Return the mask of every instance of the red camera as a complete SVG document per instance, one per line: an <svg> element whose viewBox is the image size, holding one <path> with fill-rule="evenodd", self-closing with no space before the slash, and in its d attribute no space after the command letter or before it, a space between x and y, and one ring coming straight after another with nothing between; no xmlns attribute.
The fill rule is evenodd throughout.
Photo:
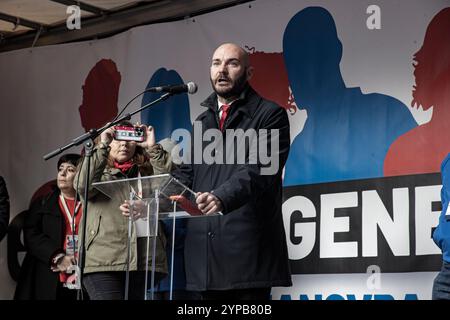
<svg viewBox="0 0 450 320"><path fill-rule="evenodd" d="M145 139L145 128L141 127L119 126L115 126L114 129L114 138L115 140L124 141L130 141L143 142Z"/></svg>

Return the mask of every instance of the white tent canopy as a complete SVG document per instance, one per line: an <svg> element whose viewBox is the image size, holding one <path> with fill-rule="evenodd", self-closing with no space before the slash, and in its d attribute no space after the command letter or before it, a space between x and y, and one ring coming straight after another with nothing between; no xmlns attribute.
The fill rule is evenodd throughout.
<svg viewBox="0 0 450 320"><path fill-rule="evenodd" d="M224 0L147 0L141 1L123 0L3 0L0 3L0 51L6 51L23 48L89 39L108 36L135 26L175 19L179 19L241 3L248 1ZM66 21L69 16L66 9L72 5L78 6L81 11L81 30L67 30Z"/></svg>

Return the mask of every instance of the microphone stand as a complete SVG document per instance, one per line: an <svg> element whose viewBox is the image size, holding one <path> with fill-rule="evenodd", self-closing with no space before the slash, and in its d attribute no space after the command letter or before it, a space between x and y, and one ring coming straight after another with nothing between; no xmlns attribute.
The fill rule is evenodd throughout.
<svg viewBox="0 0 450 320"><path fill-rule="evenodd" d="M85 133L73 139L72 142L45 155L43 160L48 160L70 148L79 145L83 143L84 145L85 160L87 160L87 168L85 176L84 195L85 202L83 206L83 214L81 218L82 232L80 239L83 239L79 243L79 251L78 266L80 271L79 278L79 283L82 284L82 278L84 269L85 247L86 221L88 205L88 196L90 173L90 165L94 143L93 144L94 139L107 129L119 123L124 120L130 120L133 115L142 111L158 103L167 99L175 93L167 92L157 99L143 106L137 110L120 117L98 129L92 129ZM82 291L82 287L80 287L77 296L77 300L80 300L80 296Z"/></svg>

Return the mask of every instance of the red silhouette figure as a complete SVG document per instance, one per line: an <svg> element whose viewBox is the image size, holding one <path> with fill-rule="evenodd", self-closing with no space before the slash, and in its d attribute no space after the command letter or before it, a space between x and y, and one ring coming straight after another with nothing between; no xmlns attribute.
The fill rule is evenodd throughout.
<svg viewBox="0 0 450 320"><path fill-rule="evenodd" d="M93 128L97 128L102 126L107 122L111 121L118 114L118 98L119 88L121 80L121 76L117 69L116 65L111 59L102 59L91 69L82 87L83 91L83 99L82 104L79 109L82 126L87 131ZM49 194L57 188L55 179L45 183L38 188L33 195L31 200L30 205L36 201L38 201Z"/></svg>
<svg viewBox="0 0 450 320"><path fill-rule="evenodd" d="M424 110L434 107L431 120L427 123L417 127L399 137L391 146L384 162L384 176L439 172L441 162L450 151L450 26L450 6L440 11L432 20L427 29L423 45L419 51L414 55L415 69L414 73L416 84L414 88L412 106L422 106Z"/></svg>
<svg viewBox="0 0 450 320"><path fill-rule="evenodd" d="M29 206L31 207L36 201L40 201L47 196L57 189L57 181L58 180L54 179L45 183L36 190L31 198Z"/></svg>
<svg viewBox="0 0 450 320"><path fill-rule="evenodd" d="M116 65L111 59L102 59L91 69L87 77L83 86L83 99L82 104L79 109L82 125L86 132L93 128L97 128L112 120L118 114L118 98L121 76L117 69Z"/></svg>
<svg viewBox="0 0 450 320"><path fill-rule="evenodd" d="M276 103L286 109L292 114L297 110L294 104L294 100L290 91L288 77L282 53L270 53L255 51L254 48L245 47L250 51L249 54L250 63L255 69L253 77L249 81L251 86L263 97Z"/></svg>

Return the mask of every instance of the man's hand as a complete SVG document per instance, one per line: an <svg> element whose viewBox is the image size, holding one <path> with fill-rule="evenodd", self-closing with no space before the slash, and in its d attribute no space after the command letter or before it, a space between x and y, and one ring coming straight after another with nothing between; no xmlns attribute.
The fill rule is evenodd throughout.
<svg viewBox="0 0 450 320"><path fill-rule="evenodd" d="M213 194L208 192L204 192L204 193L200 192L196 193L196 202L198 207L202 212L205 215L219 212L223 210L223 206L220 200Z"/></svg>

